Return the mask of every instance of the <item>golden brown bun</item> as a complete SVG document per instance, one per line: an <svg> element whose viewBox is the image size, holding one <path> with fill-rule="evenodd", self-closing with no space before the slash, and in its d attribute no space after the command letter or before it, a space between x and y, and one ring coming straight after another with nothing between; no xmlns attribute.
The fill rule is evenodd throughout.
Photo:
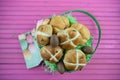
<svg viewBox="0 0 120 80"><path fill-rule="evenodd" d="M87 42L90 38L90 32L88 28L84 25L77 23L74 24L70 27L74 28L79 31L82 37L82 40L80 45L81 45Z"/></svg>
<svg viewBox="0 0 120 80"><path fill-rule="evenodd" d="M45 47L41 48L40 53L43 59L47 60L53 63L54 63L58 62L61 58L63 54L62 49L58 46L54 48L53 48L50 46L43 46Z"/></svg>
<svg viewBox="0 0 120 80"><path fill-rule="evenodd" d="M64 61L65 68L68 70L79 70L83 68L86 64L86 56L85 55L81 50L71 49L72 50L68 50L65 55L64 58L63 63Z"/></svg>
<svg viewBox="0 0 120 80"><path fill-rule="evenodd" d="M64 29L68 27L69 27L69 20L64 16L53 16L50 22L50 23L53 27L53 29L54 33L60 32L59 31Z"/></svg>
<svg viewBox="0 0 120 80"><path fill-rule="evenodd" d="M37 41L39 45L47 45L49 42L49 38L52 34L53 30L52 31L52 26L50 25L40 25L37 30L36 37Z"/></svg>
<svg viewBox="0 0 120 80"><path fill-rule="evenodd" d="M76 29L72 28L68 28L66 29L61 31L57 33L58 39L59 37L61 47L64 49L69 50L67 49L72 49L81 44L81 42L82 38L80 34Z"/></svg>

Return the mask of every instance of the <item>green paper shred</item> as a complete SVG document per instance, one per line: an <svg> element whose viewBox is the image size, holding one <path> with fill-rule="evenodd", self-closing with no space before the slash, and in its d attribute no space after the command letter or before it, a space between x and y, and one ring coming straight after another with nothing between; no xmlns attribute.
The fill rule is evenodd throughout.
<svg viewBox="0 0 120 80"><path fill-rule="evenodd" d="M86 58L87 62L90 60L93 54L86 54Z"/></svg>
<svg viewBox="0 0 120 80"><path fill-rule="evenodd" d="M80 46L77 46L76 49L80 49L80 51L83 46L88 46L92 48L92 46L93 36L91 36L89 40L87 41L88 42Z"/></svg>
<svg viewBox="0 0 120 80"><path fill-rule="evenodd" d="M69 20L70 25L75 24L73 23L77 23L76 19L73 17L69 15L67 17Z"/></svg>
<svg viewBox="0 0 120 80"><path fill-rule="evenodd" d="M51 63L48 61L44 60L45 65L49 68L50 68L50 72L53 72L57 70L57 64L55 63Z"/></svg>
<svg viewBox="0 0 120 80"><path fill-rule="evenodd" d="M84 46L88 46L92 48L92 46L93 36L92 35L88 41L86 41L88 42L80 46L77 46L76 49L82 50L80 49ZM90 60L93 54L86 54L85 53L87 62Z"/></svg>
<svg viewBox="0 0 120 80"><path fill-rule="evenodd" d="M43 46L39 45L40 50Z"/></svg>

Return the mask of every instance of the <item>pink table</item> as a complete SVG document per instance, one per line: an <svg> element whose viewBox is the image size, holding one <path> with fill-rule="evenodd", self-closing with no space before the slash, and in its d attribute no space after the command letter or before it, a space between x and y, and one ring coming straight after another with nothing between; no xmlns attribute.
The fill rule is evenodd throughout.
<svg viewBox="0 0 120 80"><path fill-rule="evenodd" d="M38 0L0 0L0 80L22 80L20 79L27 80L120 80L120 1L118 0L67 0ZM43 18L48 17L55 13L58 14L71 9L82 9L88 11L94 15L96 16L96 17L100 22L102 30L102 39L101 44L99 48L94 56L90 62L82 71L70 73L66 73L63 75L58 74L60 73L55 73L55 75L54 76L44 72L44 70L40 67L35 68L30 70L27 70L25 64L22 53L17 36L21 33L29 31L34 27L37 21L38 20ZM81 22L89 26L93 26L93 23L86 19L88 18L84 16L80 17L78 16ZM90 22L89 24L87 23ZM93 30L95 29L90 29Z"/></svg>

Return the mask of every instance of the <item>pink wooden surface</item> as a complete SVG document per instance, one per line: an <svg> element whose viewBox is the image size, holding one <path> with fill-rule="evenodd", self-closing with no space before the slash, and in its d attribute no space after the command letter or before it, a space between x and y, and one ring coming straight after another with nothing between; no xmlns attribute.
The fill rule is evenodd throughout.
<svg viewBox="0 0 120 80"><path fill-rule="evenodd" d="M20 79L27 80L120 80L120 28L120 1L118 0L89 0L38 0L0 0L0 80L22 80ZM21 33L29 31L34 27L37 21L38 20L47 17L51 16L53 14L59 14L71 9L82 9L88 11L94 15L96 16L96 17L99 21L101 25L102 31L102 37L101 44L94 56L89 63L82 71L70 73L66 73L63 75L57 74L56 72L54 76L44 72L44 70L40 67L35 68L30 70L27 70L25 64L22 53L17 36ZM90 30L94 33L95 39L93 44L95 45L97 41L96 35L97 37L98 33L96 32L96 28L94 28L95 24L90 20L90 18L82 14L80 15L76 14L76 16L80 22L88 26L89 26Z"/></svg>

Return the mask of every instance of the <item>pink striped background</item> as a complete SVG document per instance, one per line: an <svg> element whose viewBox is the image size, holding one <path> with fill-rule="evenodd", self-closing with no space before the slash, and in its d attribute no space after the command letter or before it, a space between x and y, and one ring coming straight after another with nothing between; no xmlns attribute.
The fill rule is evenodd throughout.
<svg viewBox="0 0 120 80"><path fill-rule="evenodd" d="M120 1L118 0L0 0L0 80L52 80L120 80L120 28ZM55 75L54 76L47 73L40 67L35 68L30 70L27 70L25 64L22 53L17 36L21 33L29 31L34 27L37 21L38 20L47 17L51 16L53 14L59 14L72 9L80 9L85 10L93 14L99 21L101 25L102 31L102 37L101 44L99 48L94 56L86 67L81 71L79 71L71 73L66 73L63 75L58 74L60 73L55 73ZM82 14L75 14L75 15L79 21L80 22L88 26L91 31L94 35L95 36L99 35L96 31L95 25L90 19L90 18ZM95 37L94 43L92 44L96 44L97 40L97 38Z"/></svg>

